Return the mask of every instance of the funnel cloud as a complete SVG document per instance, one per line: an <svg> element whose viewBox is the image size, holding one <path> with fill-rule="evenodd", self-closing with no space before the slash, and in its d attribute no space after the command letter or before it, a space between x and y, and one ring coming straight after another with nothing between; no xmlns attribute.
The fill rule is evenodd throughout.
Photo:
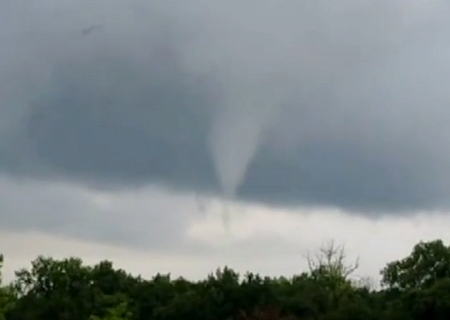
<svg viewBox="0 0 450 320"><path fill-rule="evenodd" d="M252 164L253 159L257 153L260 146L264 141L264 135L270 128L270 126L276 119L277 112L280 108L277 100L273 101L273 96L278 97L269 87L267 92L260 97L244 86L249 91L243 92L238 92L230 95L233 99L226 101L226 105L218 111L217 115L213 120L209 137L209 144L213 161L218 179L225 196L229 197L233 197L241 185L245 180L248 167ZM262 87L259 92L265 92Z"/></svg>
<svg viewBox="0 0 450 320"><path fill-rule="evenodd" d="M197 192L206 195L283 207L312 206L332 207L367 215L393 214L450 208L450 117L448 80L450 76L450 28L448 3L442 0L426 1L349 0L325 1L214 0L168 1L64 1L44 0L39 2L26 0L0 3L0 38L3 46L0 55L0 175L22 179L66 181L101 189L129 189L138 186L156 185L180 192Z"/></svg>

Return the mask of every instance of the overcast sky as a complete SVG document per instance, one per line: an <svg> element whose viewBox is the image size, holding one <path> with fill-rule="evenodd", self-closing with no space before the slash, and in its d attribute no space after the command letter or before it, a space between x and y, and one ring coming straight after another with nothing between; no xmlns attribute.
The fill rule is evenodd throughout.
<svg viewBox="0 0 450 320"><path fill-rule="evenodd" d="M304 269L304 255L329 238L347 244L350 256L361 256L362 272L374 277L387 260L406 255L415 241L445 236L450 206L450 117L448 81L450 74L450 5L445 0L338 0L334 1L264 0L145 0L11 1L0 1L0 251L7 255L9 270L40 253L81 256L94 261L107 256L137 272L171 271L196 278L222 264L274 274L291 273ZM222 214L228 213L228 234Z"/></svg>

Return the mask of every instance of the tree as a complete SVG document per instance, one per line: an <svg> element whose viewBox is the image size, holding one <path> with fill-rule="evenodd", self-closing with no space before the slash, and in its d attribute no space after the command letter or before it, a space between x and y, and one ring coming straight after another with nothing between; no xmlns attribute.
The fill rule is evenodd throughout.
<svg viewBox="0 0 450 320"><path fill-rule="evenodd" d="M310 271L310 275L314 281L318 282L320 286L328 290L330 294L332 308L336 308L344 295L352 291L352 283L350 277L357 269L359 265L358 259L353 263L347 265L346 260L345 245L336 245L334 241L332 241L321 247L315 257L308 256L307 258Z"/></svg>
<svg viewBox="0 0 450 320"><path fill-rule="evenodd" d="M133 276L120 269L116 269L110 261L104 261L92 266L85 266L80 259L72 258L58 260L47 257L39 257L31 263L31 268L19 270L13 283L15 290L1 284L1 266L4 259L0 255L0 320L40 320L44 319L69 320L222 320L372 320L442 320L450 319L450 300L449 249L441 241L421 242L414 247L410 256L388 264L382 272L386 287L380 290L352 282L352 275L358 266L358 260L347 264L344 246L339 246L332 242L325 245L313 256L308 256L309 271L289 277L270 278L249 272L242 277L230 268L219 269L204 280L191 281L181 278L173 279L168 275L159 274L148 280Z"/></svg>
<svg viewBox="0 0 450 320"><path fill-rule="evenodd" d="M101 317L96 316L92 315L89 320L127 320L131 319L131 314L128 309L128 305L125 303L121 303L116 306L112 308L109 309L105 316Z"/></svg>
<svg viewBox="0 0 450 320"><path fill-rule="evenodd" d="M3 276L2 278L3 260L3 255L0 254L0 320L4 320L5 310L5 304L7 303L6 298L6 293L3 287L3 282L2 284Z"/></svg>
<svg viewBox="0 0 450 320"><path fill-rule="evenodd" d="M32 262L30 270L25 268L16 272L16 279L13 284L20 297L18 308L15 309L12 315L14 318L41 319L68 319L72 320L85 319L89 314L92 304L94 300L90 290L90 275L91 269L83 265L81 259L73 258L58 260L47 257L40 256Z"/></svg>
<svg viewBox="0 0 450 320"><path fill-rule="evenodd" d="M443 243L441 239L427 242L419 242L413 249L410 255L403 259L391 262L381 271L382 279L382 285L389 288L395 288L402 291L407 290L421 288L427 288L433 285L437 280L450 277L450 248Z"/></svg>
<svg viewBox="0 0 450 320"><path fill-rule="evenodd" d="M4 320L5 318L6 313L13 307L16 299L16 297L15 293L13 289L10 285L5 286L3 283L3 275L2 273L4 258L2 254L0 254L0 320Z"/></svg>

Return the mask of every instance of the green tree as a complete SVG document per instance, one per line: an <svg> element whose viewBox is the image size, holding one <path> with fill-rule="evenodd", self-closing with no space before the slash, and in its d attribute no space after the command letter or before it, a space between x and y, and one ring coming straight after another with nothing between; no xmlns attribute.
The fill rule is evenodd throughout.
<svg viewBox="0 0 450 320"><path fill-rule="evenodd" d="M4 259L0 255L0 320L155 320L280 320L284 319L301 320L423 320L437 320L450 319L450 294L449 249L440 240L428 242L420 242L414 247L410 256L388 264L382 271L384 288L377 290L373 286L357 284L352 279L352 274L358 266L358 261L348 264L343 247L330 243L324 246L313 256L308 257L309 270L289 278L271 278L252 273L241 276L230 268L219 269L204 280L191 281L181 278L173 279L168 275L159 274L148 280L133 276L120 269L116 269L110 261L104 261L92 266L85 266L80 259L72 258L58 260L47 257L39 257L32 262L30 267L18 271L13 286L1 285L1 267Z"/></svg>
<svg viewBox="0 0 450 320"><path fill-rule="evenodd" d="M381 271L382 279L382 285L389 288L395 288L401 290L407 290L417 288L426 288L432 286L437 280L450 277L450 248L443 243L441 239L427 242L420 242L415 245L410 255L403 259L391 262Z"/></svg>
<svg viewBox="0 0 450 320"><path fill-rule="evenodd" d="M130 320L131 318L131 314L128 308L128 307L127 303L123 302L114 307L109 309L107 313L102 317L96 316L94 315L90 317L90 320Z"/></svg>
<svg viewBox="0 0 450 320"><path fill-rule="evenodd" d="M7 313L13 307L16 300L16 296L14 291L12 287L10 285L6 285L6 287L3 283L3 274L2 272L3 268L4 258L2 254L0 254L0 320L4 320Z"/></svg>
<svg viewBox="0 0 450 320"><path fill-rule="evenodd" d="M346 260L345 246L341 245L336 245L334 241L332 241L321 247L319 251L314 258L310 256L307 258L310 271L310 276L318 286L326 290L329 297L329 307L334 309L338 307L342 298L351 293L354 289L350 277L357 269L359 265L358 259L349 265Z"/></svg>
<svg viewBox="0 0 450 320"><path fill-rule="evenodd" d="M7 302L7 295L3 286L3 275L2 277L3 262L4 260L3 255L0 254L0 320L4 320L5 313L5 309Z"/></svg>
<svg viewBox="0 0 450 320"><path fill-rule="evenodd" d="M25 268L16 272L16 279L13 285L21 297L18 307L13 315L18 318L37 319L68 319L72 320L85 319L89 313L91 304L93 300L89 291L90 275L90 268L83 266L80 259L72 258L61 260L57 260L46 257L40 256L33 261L30 269Z"/></svg>

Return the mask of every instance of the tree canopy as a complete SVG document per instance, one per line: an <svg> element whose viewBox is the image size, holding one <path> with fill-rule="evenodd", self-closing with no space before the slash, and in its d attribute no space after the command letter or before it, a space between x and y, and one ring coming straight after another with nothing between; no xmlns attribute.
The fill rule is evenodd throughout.
<svg viewBox="0 0 450 320"><path fill-rule="evenodd" d="M15 280L7 285L2 283L1 268L4 258L0 254L0 320L184 320L303 320L400 320L416 319L439 320L450 319L450 248L440 240L418 243L407 257L389 263L381 272L381 288L375 288L354 279L352 274L358 266L358 262L350 263L346 261L344 247L331 244L321 249L316 256L308 257L309 269L300 274L287 278L264 277L250 272L242 275L227 267L221 268L200 281L189 281L183 278L173 278L169 275L157 274L151 279L133 276L125 271L114 267L110 261L104 261L92 266L84 264L79 258L56 259L40 256L33 260L30 267L17 271Z"/></svg>

